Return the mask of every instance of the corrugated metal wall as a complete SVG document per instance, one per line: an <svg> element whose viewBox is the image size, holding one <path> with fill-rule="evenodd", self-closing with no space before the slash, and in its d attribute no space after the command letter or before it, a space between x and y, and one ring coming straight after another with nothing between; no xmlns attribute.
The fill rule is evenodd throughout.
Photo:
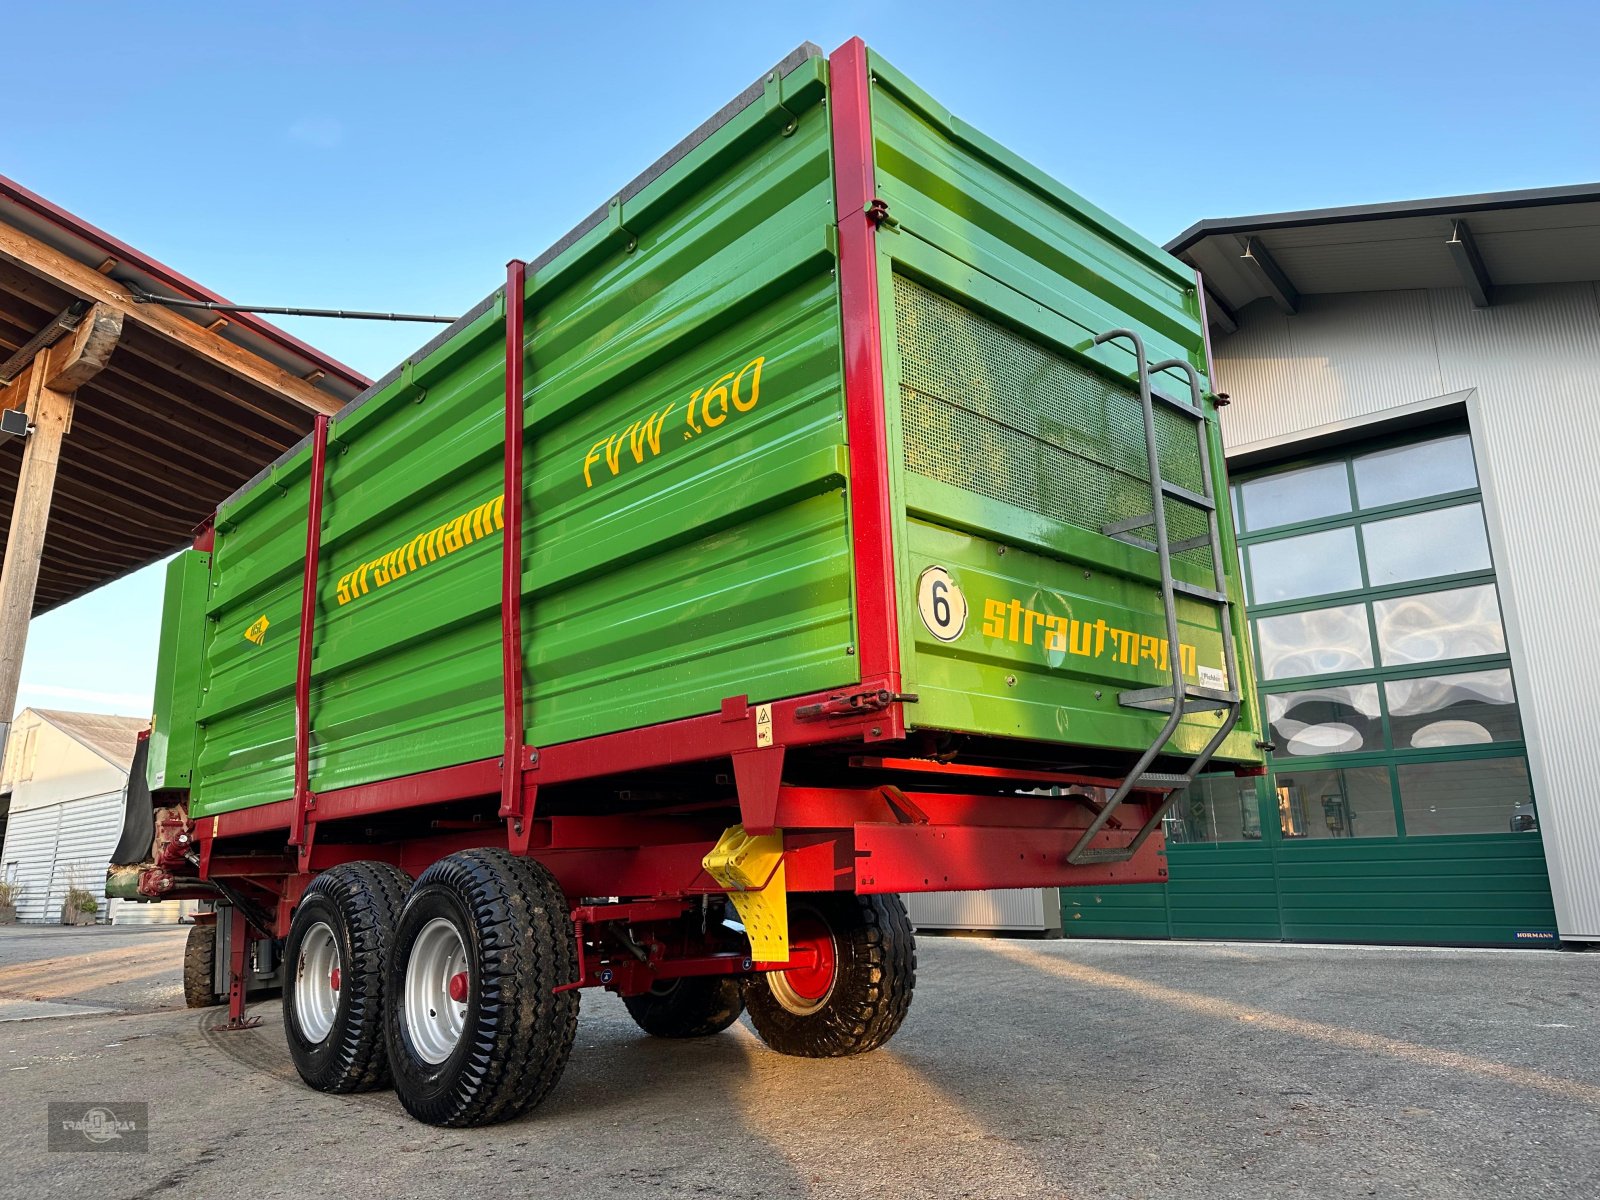
<svg viewBox="0 0 1600 1200"><path fill-rule="evenodd" d="M4 847L0 852L0 872L23 887L17 903L18 919L24 922L51 922L59 920L67 889L72 886L82 887L100 900L102 920L107 910L103 895L106 869L121 831L125 806L122 792L71 800L12 814L7 825Z"/></svg>
<svg viewBox="0 0 1600 1200"><path fill-rule="evenodd" d="M112 923L119 926L144 926L176 924L195 913L199 902L194 900L173 900L153 902L145 902L118 898L108 902Z"/></svg>
<svg viewBox="0 0 1600 1200"><path fill-rule="evenodd" d="M905 897L909 916L917 930L1032 931L1043 933L1059 932L1062 924L1060 888L1030 888L959 892L914 893Z"/></svg>
<svg viewBox="0 0 1600 1200"><path fill-rule="evenodd" d="M1600 677L1600 648L1590 611L1600 580L1600 284L1498 287L1494 307L1475 310L1461 289L1306 296L1297 315L1284 316L1262 301L1241 314L1240 331L1215 343L1218 383L1235 401L1224 413L1223 432L1231 453L1259 449L1332 424L1381 420L1453 393L1461 393L1472 428L1560 931L1566 939L1600 940L1600 799L1595 798L1591 763L1597 703L1587 687Z"/></svg>

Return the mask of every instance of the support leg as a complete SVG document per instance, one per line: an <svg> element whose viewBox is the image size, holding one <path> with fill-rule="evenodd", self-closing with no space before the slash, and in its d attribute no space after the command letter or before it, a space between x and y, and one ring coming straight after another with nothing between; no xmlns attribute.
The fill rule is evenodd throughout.
<svg viewBox="0 0 1600 1200"><path fill-rule="evenodd" d="M247 992L248 953L250 940L250 928L244 913L235 905L232 910L229 951L229 1021L224 1028L228 1030L240 1030L254 1028L262 1022L260 1017L249 1018L245 1016Z"/></svg>

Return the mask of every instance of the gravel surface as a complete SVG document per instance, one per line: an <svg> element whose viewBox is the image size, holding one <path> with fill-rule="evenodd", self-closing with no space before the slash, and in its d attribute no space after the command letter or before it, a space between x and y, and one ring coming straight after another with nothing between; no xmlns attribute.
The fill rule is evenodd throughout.
<svg viewBox="0 0 1600 1200"><path fill-rule="evenodd" d="M208 1197L559 1195L567 1196L1068 1197L1458 1197L1594 1199L1600 1190L1600 954L922 938L920 984L908 1023L887 1049L858 1059L809 1062L770 1053L743 1025L700 1043L645 1038L614 997L585 992L577 1046L564 1078L542 1108L511 1124L470 1132L432 1129L408 1120L391 1093L332 1098L302 1087L287 1057L276 1000L253 1006L265 1023L249 1033L220 1032L221 1010L183 1011L178 983L183 931L0 929L0 1002L111 1006L124 1011L0 1023L0 1197ZM150 1103L150 1154L46 1154L45 1105L50 1101Z"/></svg>

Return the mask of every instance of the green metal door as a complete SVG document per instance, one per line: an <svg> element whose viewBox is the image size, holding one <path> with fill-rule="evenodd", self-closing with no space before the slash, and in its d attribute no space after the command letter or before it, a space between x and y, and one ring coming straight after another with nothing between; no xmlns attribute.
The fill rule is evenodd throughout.
<svg viewBox="0 0 1600 1200"><path fill-rule="evenodd" d="M1075 934L1466 944L1554 945L1555 921L1469 432L1461 426L1444 426L1329 456L1291 463L1237 481L1234 489L1265 727L1274 744L1267 777L1257 780L1212 775L1180 799L1168 821L1170 884L1063 895L1066 927Z"/></svg>

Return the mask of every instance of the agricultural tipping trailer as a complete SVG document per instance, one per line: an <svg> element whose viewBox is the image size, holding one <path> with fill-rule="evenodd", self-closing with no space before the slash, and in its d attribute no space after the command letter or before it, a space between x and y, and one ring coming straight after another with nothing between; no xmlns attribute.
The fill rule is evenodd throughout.
<svg viewBox="0 0 1600 1200"><path fill-rule="evenodd" d="M1172 799L1202 768L1259 771L1261 752L1198 280L1176 261L944 110L856 39L828 56L804 45L532 263L513 261L501 288L220 507L212 528L170 566L149 766L154 835L148 855L112 868L114 893L216 898L220 919L195 931L197 961L230 931L211 989L242 1018L247 980L282 949L287 1040L305 1081L330 1092L392 1084L413 1116L452 1126L500 1121L537 1104L563 1071L584 986L615 990L646 1032L679 1038L720 1032L744 1011L773 1050L811 1056L856 1054L883 1044L906 1017L916 966L901 892L1157 881L1165 876L1160 822Z"/></svg>

